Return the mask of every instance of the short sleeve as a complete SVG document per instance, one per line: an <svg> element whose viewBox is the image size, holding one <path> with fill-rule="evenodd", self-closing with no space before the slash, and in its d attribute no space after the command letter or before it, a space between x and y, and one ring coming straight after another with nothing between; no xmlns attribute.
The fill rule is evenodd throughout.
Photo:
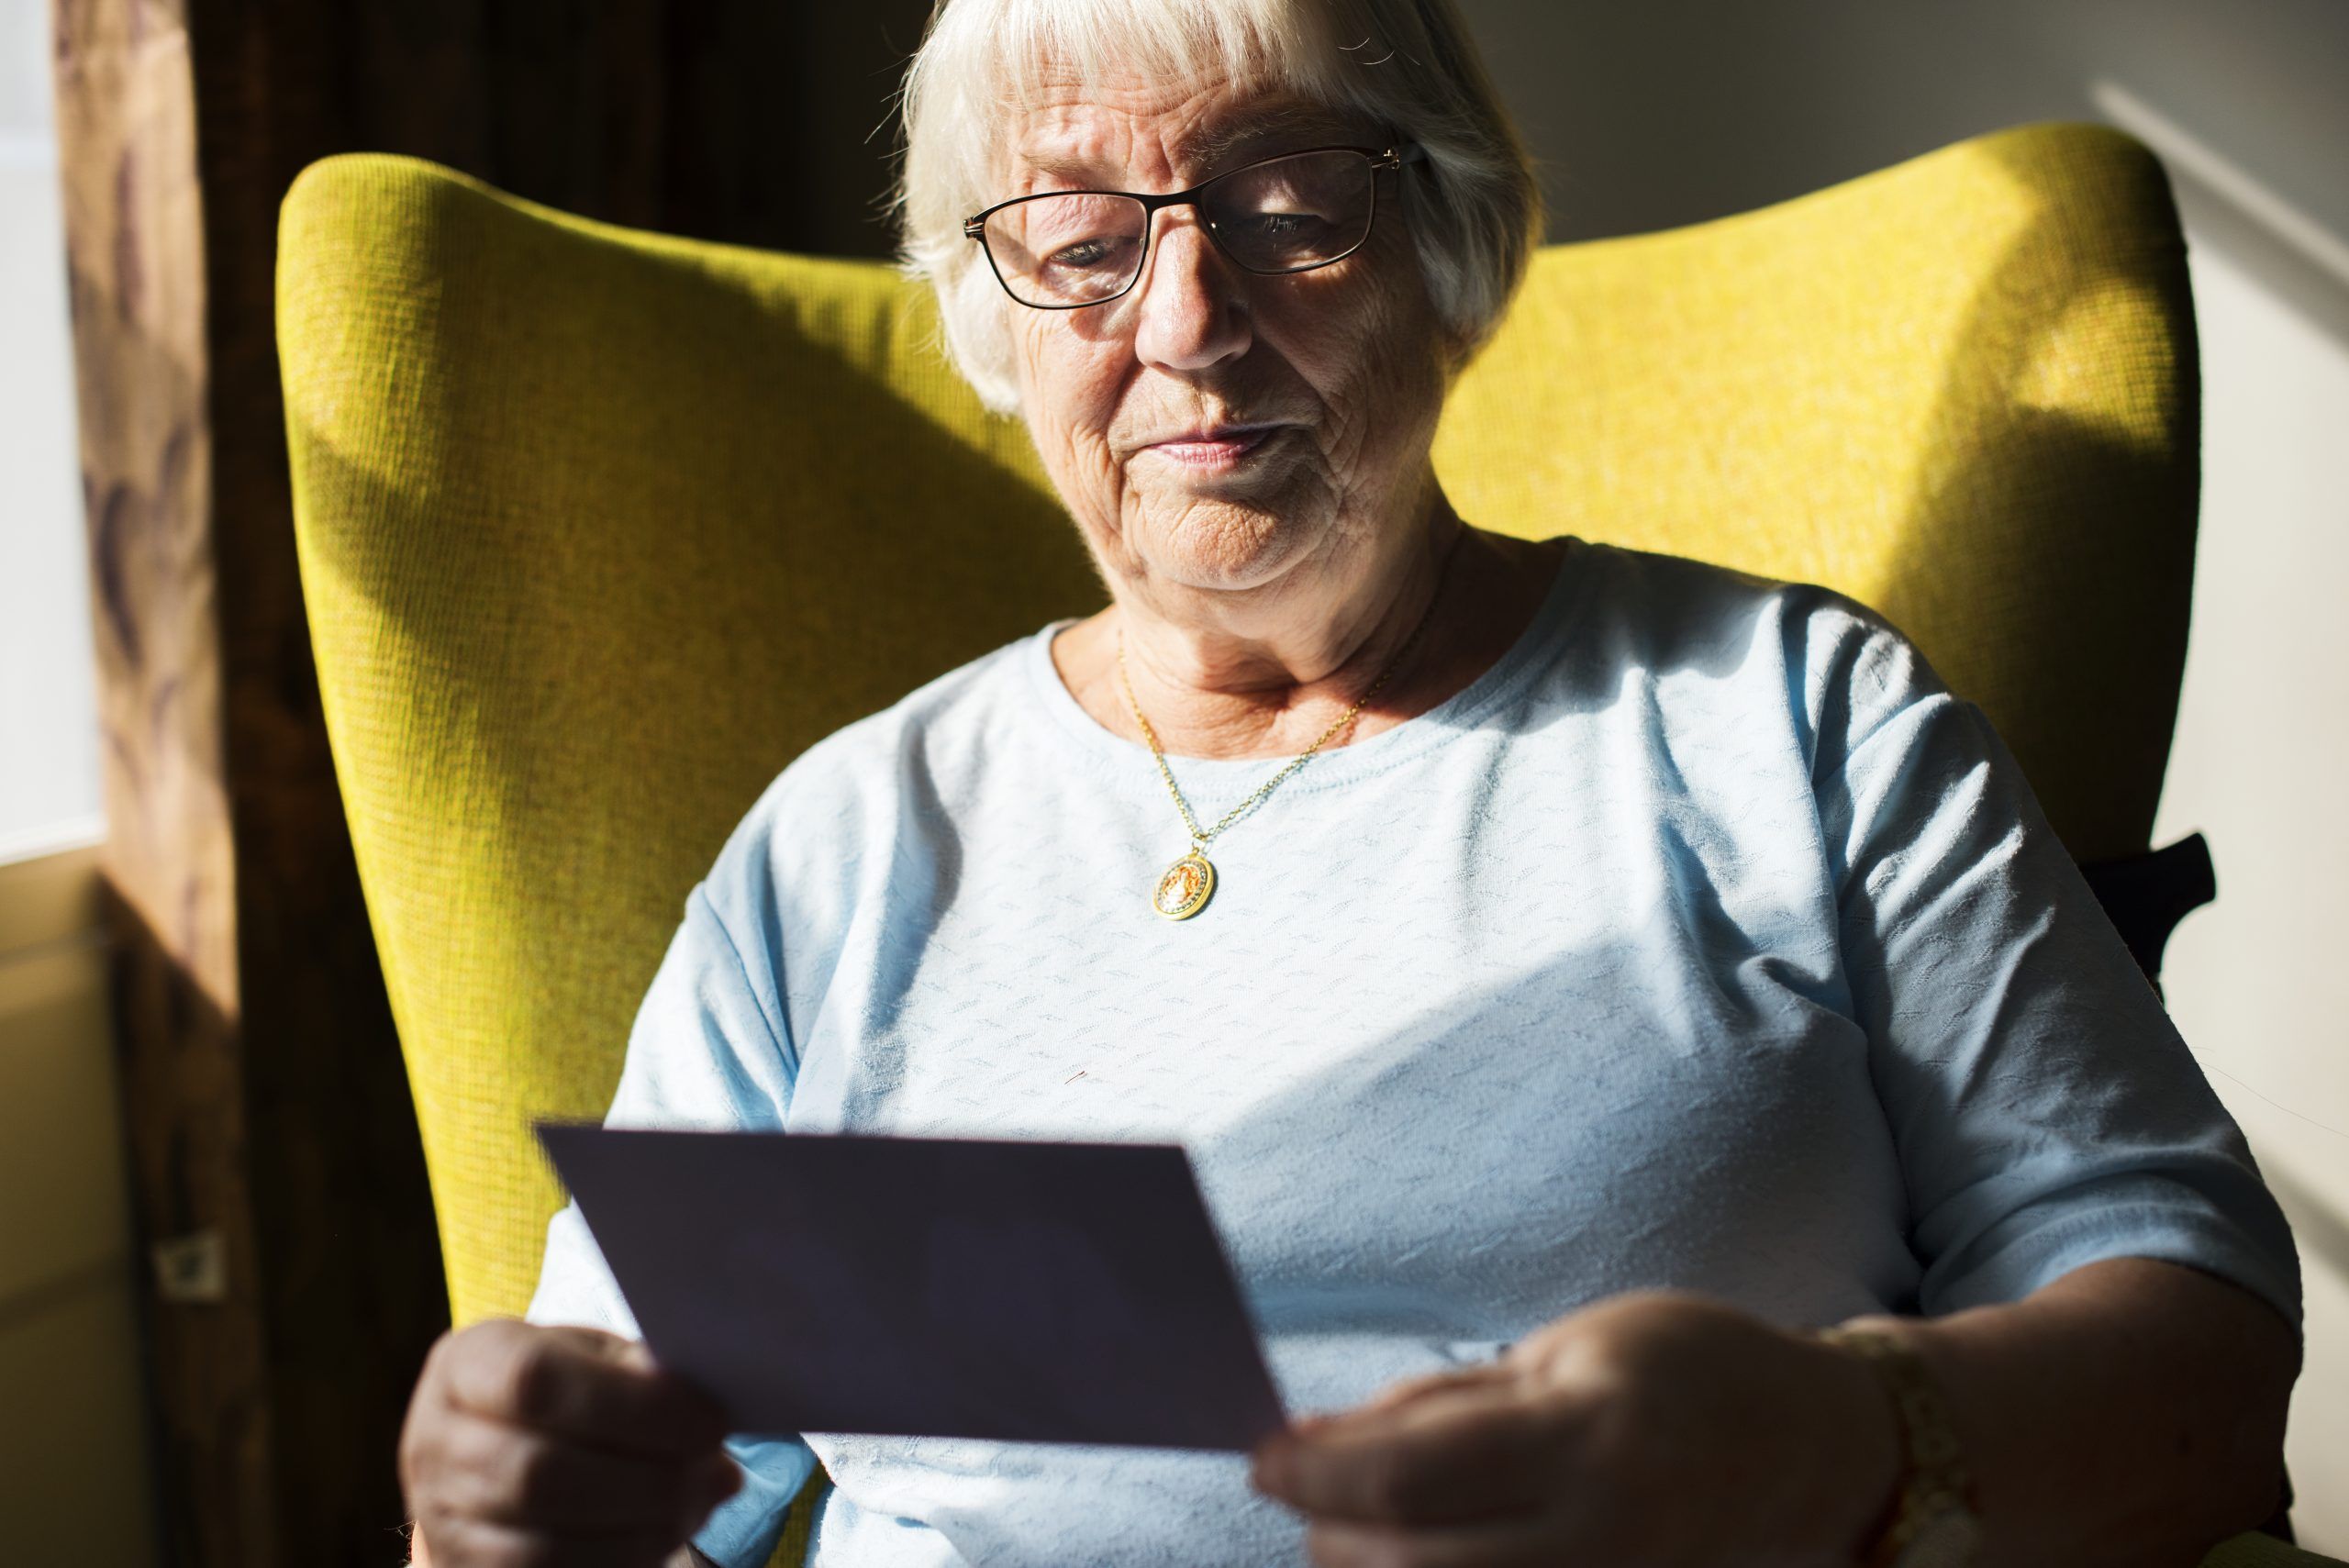
<svg viewBox="0 0 2349 1568"><path fill-rule="evenodd" d="M758 985L702 885L697 886L635 1018L619 1083L604 1122L608 1127L780 1129L790 1100L796 1060L771 1004L774 987ZM744 1472L743 1487L714 1510L693 1543L723 1568L762 1568L774 1551L786 1508L816 1467L813 1453L798 1440L735 1436L726 1445ZM541 1275L525 1320L596 1327L636 1340L642 1337L574 1200L551 1220Z"/></svg>
<svg viewBox="0 0 2349 1568"><path fill-rule="evenodd" d="M1895 631L1867 627L1843 669L1863 689L1828 706L1847 722L1821 728L1816 770L1825 843L1837 885L1842 952L1857 1018L1869 1038L1871 1070L1904 1173L1925 1316L2021 1299L2075 1268L2132 1255L2189 1264L2260 1296L2301 1334L2301 1278L2294 1239L2242 1135L2041 810L2018 766L1981 710L1950 693Z"/></svg>

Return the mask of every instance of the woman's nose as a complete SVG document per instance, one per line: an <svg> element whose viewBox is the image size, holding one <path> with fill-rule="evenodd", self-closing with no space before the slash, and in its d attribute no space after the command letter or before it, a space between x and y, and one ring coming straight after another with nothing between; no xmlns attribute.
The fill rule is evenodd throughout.
<svg viewBox="0 0 2349 1568"><path fill-rule="evenodd" d="M1153 215L1163 226L1148 258L1146 274L1136 286L1139 317L1135 331L1135 352L1141 361L1173 370L1197 371L1244 353L1252 340L1247 304L1237 268L1215 246L1195 211L1175 208Z"/></svg>

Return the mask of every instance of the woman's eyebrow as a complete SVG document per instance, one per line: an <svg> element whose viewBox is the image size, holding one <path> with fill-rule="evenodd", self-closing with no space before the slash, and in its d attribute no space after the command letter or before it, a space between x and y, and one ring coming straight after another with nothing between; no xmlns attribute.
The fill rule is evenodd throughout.
<svg viewBox="0 0 2349 1568"><path fill-rule="evenodd" d="M1023 152L1019 155L1019 164L1026 172L1062 180L1082 183L1101 176L1104 167L1098 160L1078 154L1047 151Z"/></svg>
<svg viewBox="0 0 2349 1568"><path fill-rule="evenodd" d="M1213 170L1237 153L1287 135L1311 132L1323 139L1347 139L1353 133L1347 122L1334 111L1315 105L1291 105L1246 113L1220 122L1176 143L1175 152L1189 169ZM1047 148L1020 153L1019 161L1030 172L1079 183L1105 176L1104 169L1097 160L1064 150Z"/></svg>
<svg viewBox="0 0 2349 1568"><path fill-rule="evenodd" d="M1318 105L1290 105L1239 116L1177 144L1178 154L1194 169L1212 169L1238 152L1292 133L1312 132L1320 137L1343 139L1352 134L1346 121L1334 111Z"/></svg>

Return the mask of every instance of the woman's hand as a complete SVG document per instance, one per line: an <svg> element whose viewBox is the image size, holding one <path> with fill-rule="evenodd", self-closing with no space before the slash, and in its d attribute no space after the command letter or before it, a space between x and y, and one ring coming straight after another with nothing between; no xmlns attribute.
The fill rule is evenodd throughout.
<svg viewBox="0 0 2349 1568"><path fill-rule="evenodd" d="M1898 1473L1899 1434L1892 1406L1873 1371L1853 1354L1818 1343L1692 1293L1671 1291L1619 1295L1546 1326L1492 1364L1401 1383L1353 1412L1309 1419L1258 1447L1253 1484L1308 1515L1310 1559L1324 1568L1583 1563L1616 1568L1749 1568L1761 1564L1851 1564L1890 1501Z"/></svg>
<svg viewBox="0 0 2349 1568"><path fill-rule="evenodd" d="M418 1541L417 1560L436 1568L562 1563L586 1568L659 1568L741 1482L740 1469L723 1449L725 1416L713 1400L656 1365L641 1343L599 1330L492 1319L444 1335L432 1348L412 1398L398 1450L401 1480Z"/></svg>

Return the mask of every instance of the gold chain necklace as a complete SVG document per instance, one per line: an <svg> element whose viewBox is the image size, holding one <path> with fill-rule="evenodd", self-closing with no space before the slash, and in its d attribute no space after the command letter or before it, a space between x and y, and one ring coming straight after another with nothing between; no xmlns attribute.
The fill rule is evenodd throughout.
<svg viewBox="0 0 2349 1568"><path fill-rule="evenodd" d="M1204 908L1215 890L1218 873L1204 853L1208 844L1302 767L1378 694L1417 643L1431 620L1454 551L1468 530L1464 526L1446 550L1435 590L1417 624L1385 668L1363 695L1308 748L1210 828L1201 828L1175 782L1152 726L1141 712L1130 680L1121 624L1117 643L1119 675L1129 706L1152 753L1157 768L1190 833L1191 849L1166 867L1153 885L1151 905L1155 913L1173 920L1187 919Z"/></svg>

